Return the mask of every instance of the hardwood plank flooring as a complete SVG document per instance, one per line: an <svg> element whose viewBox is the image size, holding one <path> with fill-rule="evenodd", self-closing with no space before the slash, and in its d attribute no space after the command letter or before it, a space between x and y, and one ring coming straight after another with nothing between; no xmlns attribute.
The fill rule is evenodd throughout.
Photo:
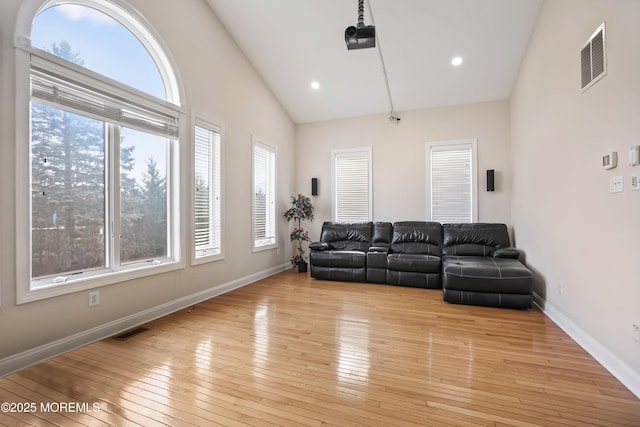
<svg viewBox="0 0 640 427"><path fill-rule="evenodd" d="M0 411L0 425L17 426L29 425L92 426L96 425L139 426L267 426L364 426L640 426L640 401L537 309L523 311L454 305L443 302L441 291L368 284L317 281L292 269L147 324L147 330L124 340L106 339L0 379L0 402L32 406L21 412ZM80 406L65 408L57 406L70 401Z"/></svg>

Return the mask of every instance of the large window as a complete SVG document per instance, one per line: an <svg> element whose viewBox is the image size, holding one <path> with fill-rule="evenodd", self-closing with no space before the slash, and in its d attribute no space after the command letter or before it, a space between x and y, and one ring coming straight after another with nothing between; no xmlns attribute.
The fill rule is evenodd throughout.
<svg viewBox="0 0 640 427"><path fill-rule="evenodd" d="M253 222L253 250L260 250L273 248L277 246L276 233L276 208L275 204L276 196L276 148L261 142L254 138L253 141Z"/></svg>
<svg viewBox="0 0 640 427"><path fill-rule="evenodd" d="M221 136L221 126L195 117L193 129L194 135L193 145L194 153L193 157L194 167L194 216L193 221L194 255L195 261L200 261L220 259L222 255L222 207Z"/></svg>
<svg viewBox="0 0 640 427"><path fill-rule="evenodd" d="M359 222L372 220L372 151L370 146L363 148L332 150L333 161L332 163L333 175L333 217L335 222Z"/></svg>
<svg viewBox="0 0 640 427"><path fill-rule="evenodd" d="M459 140L427 143L427 160L429 175L430 207L429 216L430 220L443 223L469 223L477 221L477 206L476 149L477 142L473 139Z"/></svg>
<svg viewBox="0 0 640 427"><path fill-rule="evenodd" d="M18 129L27 120L28 133L19 132L17 150L18 165L18 234L28 239L17 239L18 258L30 261L18 265L18 301L23 302L88 288L170 269L179 261L177 159L181 112L178 85L169 60L156 39L134 14L110 2L87 0L66 3L50 0L41 5L30 29L31 46L22 46L17 55L18 64L28 70L25 77L18 76L18 88L30 89L26 98L17 97L19 106L24 98L25 111L18 111Z"/></svg>

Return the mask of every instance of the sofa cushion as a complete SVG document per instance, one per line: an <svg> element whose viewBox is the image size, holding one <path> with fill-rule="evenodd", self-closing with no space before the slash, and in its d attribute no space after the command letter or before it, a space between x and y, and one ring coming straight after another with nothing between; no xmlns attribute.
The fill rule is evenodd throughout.
<svg viewBox="0 0 640 427"><path fill-rule="evenodd" d="M325 242L348 241L372 243L372 222L345 224L347 223L336 223L326 222L323 224L320 241Z"/></svg>
<svg viewBox="0 0 640 427"><path fill-rule="evenodd" d="M479 223L474 223L470 224L443 224L443 235L442 250L444 255L483 256L492 256L496 249L510 247L510 242L508 232L505 224Z"/></svg>
<svg viewBox="0 0 640 427"><path fill-rule="evenodd" d="M441 255L442 229L441 224L433 222L410 221L394 222L393 229L393 234L391 244L391 252L396 253L404 253L425 254L439 256Z"/></svg>
<svg viewBox="0 0 640 427"><path fill-rule="evenodd" d="M373 222L373 228L372 245L380 247L387 247L388 248L391 242L392 230L392 224L389 222Z"/></svg>
<svg viewBox="0 0 640 427"><path fill-rule="evenodd" d="M464 291L515 294L530 294L532 290L532 273L516 259L475 256L467 256L445 255L442 261L442 274L443 288Z"/></svg>
<svg viewBox="0 0 640 427"><path fill-rule="evenodd" d="M362 268L366 267L366 252L362 251L342 250L330 250L326 251L311 251L310 256L310 261L313 266L337 267L342 268L346 267L355 268Z"/></svg>
<svg viewBox="0 0 640 427"><path fill-rule="evenodd" d="M388 255L387 260L387 269L392 270L409 272L432 273L440 273L441 258L437 256L423 254L403 253L393 253Z"/></svg>
<svg viewBox="0 0 640 427"><path fill-rule="evenodd" d="M344 251L367 251L372 242L373 222L355 223L342 223L324 222L322 229L320 241L331 244L335 250Z"/></svg>

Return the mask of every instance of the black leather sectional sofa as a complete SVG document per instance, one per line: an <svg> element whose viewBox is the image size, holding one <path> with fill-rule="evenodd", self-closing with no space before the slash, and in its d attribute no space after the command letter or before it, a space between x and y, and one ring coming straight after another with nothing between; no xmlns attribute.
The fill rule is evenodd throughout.
<svg viewBox="0 0 640 427"><path fill-rule="evenodd" d="M479 223L467 224L442 224L434 222L403 221L394 223L384 222L370 222L349 224L328 222L323 223L320 241L310 244L310 256L311 276L318 279L380 283L435 289L443 289L443 300L452 303L512 308L530 308L532 304L532 274L519 260L520 252L511 246L506 224Z"/></svg>

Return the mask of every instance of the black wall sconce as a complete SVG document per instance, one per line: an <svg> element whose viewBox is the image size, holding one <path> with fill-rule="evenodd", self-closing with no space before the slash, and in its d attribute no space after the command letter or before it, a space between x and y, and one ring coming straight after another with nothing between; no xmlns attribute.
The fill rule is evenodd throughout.
<svg viewBox="0 0 640 427"><path fill-rule="evenodd" d="M312 178L311 181L311 192L312 196L317 196L318 194L318 178Z"/></svg>

